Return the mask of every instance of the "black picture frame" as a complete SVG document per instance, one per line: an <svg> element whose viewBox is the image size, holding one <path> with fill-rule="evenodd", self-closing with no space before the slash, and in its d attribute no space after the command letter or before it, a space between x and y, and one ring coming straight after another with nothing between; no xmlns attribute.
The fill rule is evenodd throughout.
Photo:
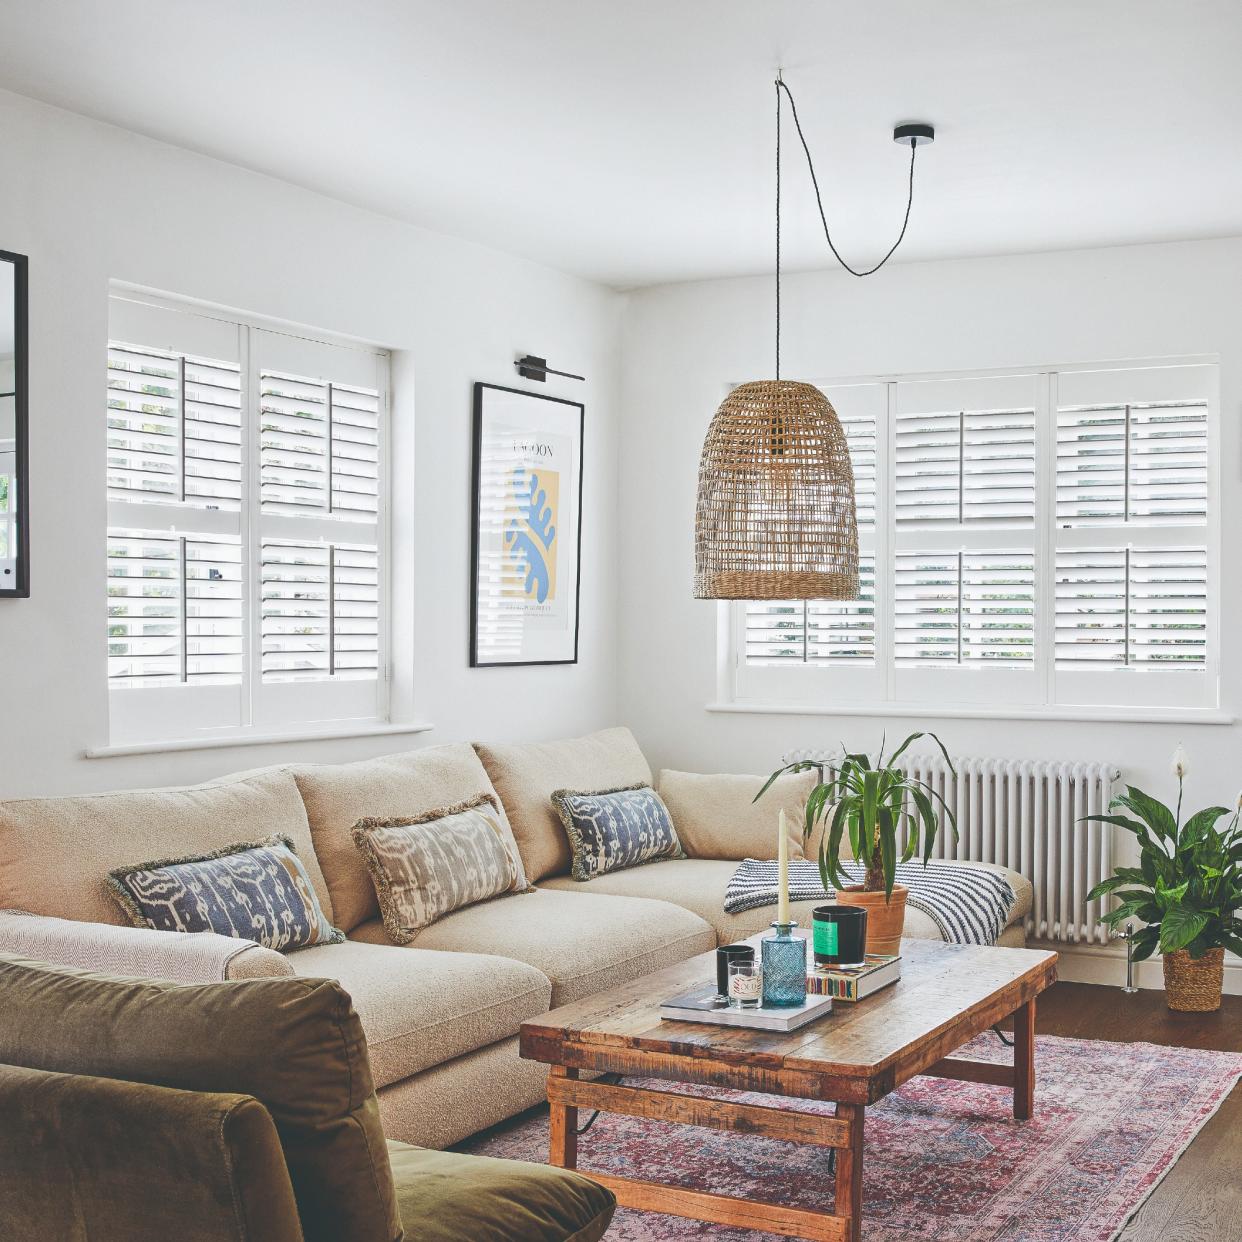
<svg viewBox="0 0 1242 1242"><path fill-rule="evenodd" d="M0 261L13 266L14 308L14 447L17 500L14 512L17 524L15 581L8 586L0 579L0 598L29 598L31 576L30 553L29 498L28 293L28 256L0 249Z"/></svg>
<svg viewBox="0 0 1242 1242"><path fill-rule="evenodd" d="M470 611L469 666L473 668L524 667L547 665L577 664L579 658L582 540L582 506L584 491L584 454L585 408L584 403L501 385L477 382L473 386L472 465L471 472L471 534L469 603ZM577 467L576 511L572 599L573 603L572 652L562 658L518 659L488 659L480 650L479 595L479 577L481 561L481 506L483 473L484 427L486 395L490 392L520 397L533 402L547 403L577 411L575 428Z"/></svg>

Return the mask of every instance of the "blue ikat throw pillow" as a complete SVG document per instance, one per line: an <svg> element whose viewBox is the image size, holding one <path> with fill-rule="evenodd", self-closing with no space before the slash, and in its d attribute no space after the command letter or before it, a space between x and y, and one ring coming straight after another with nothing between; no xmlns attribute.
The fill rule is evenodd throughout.
<svg viewBox="0 0 1242 1242"><path fill-rule="evenodd" d="M319 902L307 872L288 837L278 835L257 842L236 844L205 856L139 864L112 871L107 879L113 896L135 926L183 932L211 931L227 936L251 940L278 951L344 941L344 934L330 924Z"/></svg>
<svg viewBox="0 0 1242 1242"><path fill-rule="evenodd" d="M592 792L557 790L552 797L573 851L572 874L577 881L586 881L608 872L659 860L685 857L666 806L653 789L644 784L620 789Z"/></svg>

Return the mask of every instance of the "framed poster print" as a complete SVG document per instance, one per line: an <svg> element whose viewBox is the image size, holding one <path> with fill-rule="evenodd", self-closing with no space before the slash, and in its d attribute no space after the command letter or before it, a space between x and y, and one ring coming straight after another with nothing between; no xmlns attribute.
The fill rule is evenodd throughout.
<svg viewBox="0 0 1242 1242"><path fill-rule="evenodd" d="M579 600L584 406L580 403L478 382L474 388L471 639L471 667L572 663L577 661Z"/></svg>

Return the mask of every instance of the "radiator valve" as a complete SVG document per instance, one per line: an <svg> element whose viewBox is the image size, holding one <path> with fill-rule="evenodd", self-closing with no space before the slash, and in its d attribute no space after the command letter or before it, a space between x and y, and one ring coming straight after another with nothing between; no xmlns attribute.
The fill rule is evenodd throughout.
<svg viewBox="0 0 1242 1242"><path fill-rule="evenodd" d="M1127 922L1124 930L1118 933L1118 937L1126 941L1126 981L1122 991L1126 994L1133 994L1139 991L1134 982L1133 940L1136 933L1132 922Z"/></svg>

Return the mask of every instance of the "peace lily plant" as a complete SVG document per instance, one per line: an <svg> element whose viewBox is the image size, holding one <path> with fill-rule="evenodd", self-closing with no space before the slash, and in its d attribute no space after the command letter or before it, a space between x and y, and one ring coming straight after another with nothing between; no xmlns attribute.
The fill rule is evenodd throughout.
<svg viewBox="0 0 1242 1242"><path fill-rule="evenodd" d="M1175 810L1133 786L1110 801L1109 813L1084 818L1119 827L1135 835L1139 846L1139 865L1121 867L1089 892L1088 901L1111 895L1119 904L1102 918L1113 929L1135 918L1147 925L1132 936L1135 960L1147 959L1160 949L1170 1007L1201 1011L1219 1009L1225 948L1242 955L1242 858L1242 794L1225 829L1218 828L1219 820L1230 814L1229 807L1207 807L1182 820L1183 787L1189 764L1184 749L1179 746L1173 758L1172 771L1179 785Z"/></svg>

